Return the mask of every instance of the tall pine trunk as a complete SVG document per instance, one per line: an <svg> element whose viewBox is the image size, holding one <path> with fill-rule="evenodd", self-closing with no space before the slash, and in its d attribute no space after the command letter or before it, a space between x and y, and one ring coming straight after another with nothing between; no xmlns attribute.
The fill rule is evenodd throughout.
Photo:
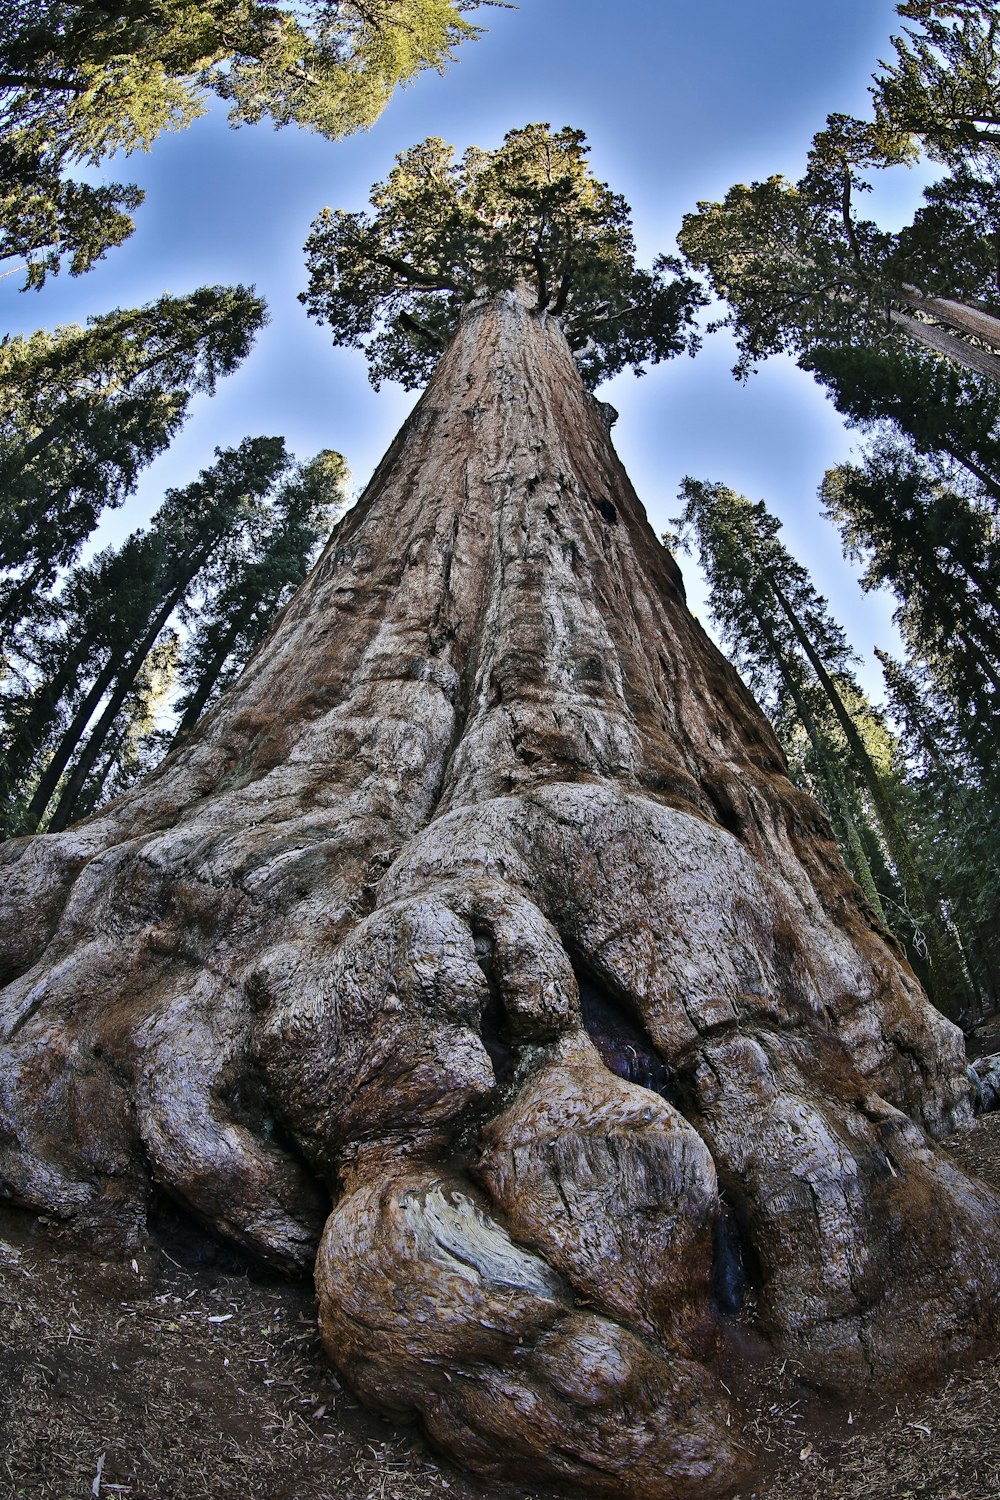
<svg viewBox="0 0 1000 1500"><path fill-rule="evenodd" d="M39 684L31 698L30 705L4 750L0 786L6 797L16 796L19 787L30 775L40 758L40 749L54 722L63 699L76 681L98 640L99 630L96 624L85 629L78 639L66 643L65 653L52 675Z"/></svg>
<svg viewBox="0 0 1000 1500"><path fill-rule="evenodd" d="M93 715L116 674L127 658L128 642L124 641L113 649L76 708L70 721L53 750L36 785L21 825L24 829L34 831L42 820L62 777L80 742Z"/></svg>
<svg viewBox="0 0 1000 1500"><path fill-rule="evenodd" d="M927 312L933 317L995 349L1000 349L1000 320L986 309L951 299L924 294L906 286L901 294L903 300L913 309Z"/></svg>
<svg viewBox="0 0 1000 1500"><path fill-rule="evenodd" d="M166 624L190 588L194 574L186 570L185 575L162 603L150 622L144 634L118 669L108 700L98 720L91 730L55 807L49 825L52 832L61 831L75 814L77 803L94 766L122 711L125 702Z"/></svg>
<svg viewBox="0 0 1000 1500"><path fill-rule="evenodd" d="M241 633L254 619L254 615L260 601L252 596L235 615L208 663L202 669L190 698L178 723L170 748L174 748L184 742L198 720L238 642ZM266 618L262 607L257 622L263 622Z"/></svg>
<svg viewBox="0 0 1000 1500"><path fill-rule="evenodd" d="M34 831L44 818L60 782L106 693L111 689L110 699L87 739L61 796L52 819L53 831L60 831L72 817L75 802L114 722L145 661L173 613L186 598L217 537L213 536L203 545L174 561L158 583L158 597L150 606L150 613L139 641L124 639L115 647L80 703L39 779L24 819L24 827Z"/></svg>
<svg viewBox="0 0 1000 1500"><path fill-rule="evenodd" d="M787 657L762 617L759 622L783 684L792 700L797 716L809 739L830 806L831 822L839 824L850 851L856 879L882 925L888 930L888 924L868 858L858 831L845 785L832 759L820 728L816 723L804 696L801 684Z"/></svg>
<svg viewBox="0 0 1000 1500"><path fill-rule="evenodd" d="M272 1261L315 1266L323 1334L333 1360L365 1401L390 1414L419 1414L433 1439L478 1471L650 1500L715 1497L745 1476L747 1462L718 1372L750 1338L768 1341L830 1384L903 1379L966 1350L994 1317L1000 1204L928 1141L971 1117L961 1036L933 1010L850 881L815 805L788 782L772 730L686 608L677 568L651 532L557 324L510 293L472 307L371 484L237 683L152 778L74 829L5 847L0 1173L11 1197L51 1213L140 1235L154 1183L222 1233Z"/></svg>
<svg viewBox="0 0 1000 1500"><path fill-rule="evenodd" d="M840 725L852 756L871 797L887 848L918 932L922 932L926 943L928 968L934 1001L945 1014L954 1017L962 1014L967 987L946 932L937 903L926 890L918 868L910 839L902 824L893 796L874 764L849 711L807 632L787 597L772 578L771 588L816 676Z"/></svg>

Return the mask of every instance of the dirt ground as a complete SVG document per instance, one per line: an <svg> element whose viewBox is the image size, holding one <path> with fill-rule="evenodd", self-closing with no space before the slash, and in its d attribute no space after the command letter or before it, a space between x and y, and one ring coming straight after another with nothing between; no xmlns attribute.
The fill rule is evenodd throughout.
<svg viewBox="0 0 1000 1500"><path fill-rule="evenodd" d="M312 1288L256 1271L166 1213L159 1224L156 1249L134 1259L84 1251L51 1225L10 1209L0 1213L0 1308L5 1334L0 1351L0 1497L68 1500L426 1500L543 1500L542 1492L479 1482L434 1456L415 1428L392 1428L359 1408L322 1356L315 1329ZM852 1410L826 1403L799 1383L788 1363L754 1369L737 1395L759 1453L763 1478L738 1500L998 1500L1000 1493L1000 1356L992 1356L939 1379L931 1388L898 1401L881 1399L877 1391ZM1000 1188L1000 1115L990 1115L952 1147L965 1165Z"/></svg>

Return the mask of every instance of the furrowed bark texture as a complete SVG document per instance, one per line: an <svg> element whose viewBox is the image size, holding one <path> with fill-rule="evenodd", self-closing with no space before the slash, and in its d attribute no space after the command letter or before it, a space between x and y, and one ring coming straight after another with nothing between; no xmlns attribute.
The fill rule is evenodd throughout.
<svg viewBox="0 0 1000 1500"><path fill-rule="evenodd" d="M655 538L612 448L600 406L584 393L560 328L512 293L472 308L371 485L236 686L147 783L76 828L5 849L1 1171L8 1196L51 1213L139 1233L154 1183L214 1228L274 1262L315 1265L324 1337L333 1360L366 1401L389 1413L418 1414L435 1440L475 1469L653 1500L723 1494L746 1470L718 1372L737 1344L763 1337L831 1386L921 1373L982 1335L996 1299L998 1204L930 1141L971 1117L961 1037L929 1004L844 870L819 810L787 781L778 744L750 696L687 611L676 566Z"/></svg>

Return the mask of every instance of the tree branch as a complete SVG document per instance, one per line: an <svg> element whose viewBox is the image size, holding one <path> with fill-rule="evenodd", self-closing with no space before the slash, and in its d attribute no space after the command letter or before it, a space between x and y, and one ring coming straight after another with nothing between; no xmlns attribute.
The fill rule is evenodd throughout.
<svg viewBox="0 0 1000 1500"><path fill-rule="evenodd" d="M408 312L404 310L398 314L397 319L399 326L409 333L414 334L432 343L436 347L444 349L446 341L434 330L414 317Z"/></svg>
<svg viewBox="0 0 1000 1500"><path fill-rule="evenodd" d="M393 271L405 281L428 290L449 290L465 296L465 289L457 283L442 275L434 275L422 272L408 262L381 252L368 253L368 259Z"/></svg>
<svg viewBox="0 0 1000 1500"><path fill-rule="evenodd" d="M87 85L81 83L45 76L0 72L0 89L28 88L39 89L51 92L68 92L79 94L86 92Z"/></svg>
<svg viewBox="0 0 1000 1500"><path fill-rule="evenodd" d="M571 272L567 270L563 273L555 300L551 309L554 315L560 316L565 310L573 280Z"/></svg>

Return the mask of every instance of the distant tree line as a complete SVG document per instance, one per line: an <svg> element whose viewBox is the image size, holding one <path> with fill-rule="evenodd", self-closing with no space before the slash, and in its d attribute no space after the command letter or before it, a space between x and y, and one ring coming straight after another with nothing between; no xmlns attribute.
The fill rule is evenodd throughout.
<svg viewBox="0 0 1000 1500"><path fill-rule="evenodd" d="M797 777L814 789L877 916L895 930L942 1010L967 1019L1000 1002L1000 833L996 823L1000 686L1000 16L991 0L914 0L896 7L905 24L873 80L871 119L832 115L811 145L805 177L793 184L780 177L733 187L721 203L703 203L683 221L681 248L727 306L740 355L734 374L745 380L760 359L786 351L818 379L863 439L859 460L828 472L820 489L824 509L841 532L845 553L862 566L861 587L890 589L907 655L899 663L880 650L889 710L878 710L860 691L844 634L778 537L778 523L763 506L716 483L685 480L680 532L698 550L709 578L713 616L738 661L768 703ZM909 226L890 234L857 210L876 172L922 157L943 167Z"/></svg>
<svg viewBox="0 0 1000 1500"><path fill-rule="evenodd" d="M36 599L18 621L7 654L7 677L0 703L4 724L3 790L6 832L56 831L124 788L173 748L259 644L278 610L303 577L331 521L345 471L339 454L324 453L307 465L293 465L281 438L260 436L216 453L216 462L185 488L169 490L149 526L71 570L54 593ZM169 729L157 720L170 702Z"/></svg>

